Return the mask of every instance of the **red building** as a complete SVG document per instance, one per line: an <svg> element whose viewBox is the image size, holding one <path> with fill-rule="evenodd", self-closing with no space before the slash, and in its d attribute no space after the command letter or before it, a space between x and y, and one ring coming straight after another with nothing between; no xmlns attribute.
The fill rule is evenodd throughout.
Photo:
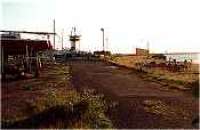
<svg viewBox="0 0 200 130"><path fill-rule="evenodd" d="M48 49L52 49L52 47L49 40L39 40L21 39L20 37L16 37L12 35L11 34L9 38L9 35L2 35L0 42L1 44L1 73L3 78L6 75L4 74L13 73L17 73L21 71L16 70L20 68L16 67L16 65L15 63L11 65L9 63L9 57L19 58L19 61L18 59L14 61L16 62L20 61L23 62L23 66L25 66L23 71L26 72L32 72L34 67L34 69L36 76L39 72L38 71L38 55L37 55L39 51L43 51ZM14 67L15 69L13 69ZM33 68L30 68L31 67Z"/></svg>

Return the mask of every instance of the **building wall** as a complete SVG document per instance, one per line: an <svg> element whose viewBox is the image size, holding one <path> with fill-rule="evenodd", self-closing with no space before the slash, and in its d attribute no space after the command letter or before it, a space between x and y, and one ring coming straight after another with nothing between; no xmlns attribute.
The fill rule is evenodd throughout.
<svg viewBox="0 0 200 130"><path fill-rule="evenodd" d="M149 55L149 50L146 49L136 48L136 55L140 56L144 56Z"/></svg>

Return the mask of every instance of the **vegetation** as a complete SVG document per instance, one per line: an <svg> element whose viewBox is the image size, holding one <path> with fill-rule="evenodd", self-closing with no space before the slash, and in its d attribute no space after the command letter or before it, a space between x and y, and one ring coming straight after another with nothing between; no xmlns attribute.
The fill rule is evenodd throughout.
<svg viewBox="0 0 200 130"><path fill-rule="evenodd" d="M41 76L36 79L24 80L21 84L16 86L18 93L14 93L14 91L10 91L10 93L5 93L9 95L9 99L5 103L9 105L4 106L4 113L1 120L2 128L112 128L112 123L105 114L108 108L103 96L97 94L92 90L85 90L82 92L77 92L71 85L70 79L71 77L70 66L66 66L59 64L56 65L48 66L42 70ZM16 103L12 105L13 101Z"/></svg>
<svg viewBox="0 0 200 130"><path fill-rule="evenodd" d="M170 120L171 118L176 119L178 120L179 118L183 120L188 120L189 118L189 114L182 108L180 108L176 106L171 106L160 100L154 100L156 99L152 100L154 99L150 100L150 99L148 100L144 100L143 104L144 106L144 110L147 112L152 113L154 114L163 116L163 118L167 119L165 120Z"/></svg>
<svg viewBox="0 0 200 130"><path fill-rule="evenodd" d="M191 83L192 91L193 96L197 98L199 98L199 81L194 81L196 82Z"/></svg>
<svg viewBox="0 0 200 130"><path fill-rule="evenodd" d="M103 96L101 95L95 95L93 90L84 90L84 92L80 94L75 91L71 91L66 95L60 95L55 91L57 90L53 90L49 89L47 93L47 98L38 100L39 101L31 101L27 102L27 106L26 111L29 111L31 114L31 116L27 118L18 120L19 119L13 120L4 120L2 123L3 128L38 128L42 127L49 128L112 128L112 122L106 117L105 113L107 110L107 106L105 100L103 100Z"/></svg>
<svg viewBox="0 0 200 130"><path fill-rule="evenodd" d="M32 90L32 86L28 84L29 85L25 85L23 86L24 90Z"/></svg>
<svg viewBox="0 0 200 130"><path fill-rule="evenodd" d="M158 68L154 67L150 68L144 67L142 66L146 63L150 63L153 62L158 63L162 63L166 60L165 59L162 55L153 55L152 58L150 58L143 56L114 56L110 58L110 62L117 64L120 66L124 66L139 71L137 72L142 72L141 74L141 76L145 78L145 79L154 80L158 82L161 82L169 84L170 87L172 85L171 89L172 88L176 88L184 90L189 89L187 90L191 89L191 84L194 82L198 82L199 80L199 74L198 65L192 65L191 70L189 70L185 72L171 72L165 69ZM146 73L143 76L142 74ZM182 87L182 88L180 87L181 85Z"/></svg>

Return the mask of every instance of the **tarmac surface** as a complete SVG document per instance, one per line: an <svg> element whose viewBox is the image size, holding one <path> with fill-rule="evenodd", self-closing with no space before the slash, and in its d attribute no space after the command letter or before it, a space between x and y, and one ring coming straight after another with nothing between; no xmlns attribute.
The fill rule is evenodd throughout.
<svg viewBox="0 0 200 130"><path fill-rule="evenodd" d="M108 111L108 114L113 123L116 128L193 128L192 121L199 113L198 109L199 105L198 99L193 98L191 94L178 90L170 89L162 85L155 82L146 80L142 78L136 73L132 70L116 66L113 66L102 62L94 63L85 62L79 63L73 62L75 63L71 63L72 80L73 86L80 90L87 88L94 89L99 93L103 94L105 97L114 107Z"/></svg>

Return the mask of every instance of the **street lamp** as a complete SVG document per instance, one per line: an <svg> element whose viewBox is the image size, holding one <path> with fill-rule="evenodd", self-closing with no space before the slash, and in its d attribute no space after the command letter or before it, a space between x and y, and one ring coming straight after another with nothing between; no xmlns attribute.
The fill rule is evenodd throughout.
<svg viewBox="0 0 200 130"><path fill-rule="evenodd" d="M62 37L61 38L62 42L61 40L62 44L61 49L63 50L64 49L63 46L63 39L64 29L62 29Z"/></svg>
<svg viewBox="0 0 200 130"><path fill-rule="evenodd" d="M56 29L55 25L56 27L55 22L55 18L53 21L53 29L54 35L53 40L54 48L56 51L55 42L55 35Z"/></svg>
<svg viewBox="0 0 200 130"><path fill-rule="evenodd" d="M103 34L103 53L104 51L104 28L101 28L101 30Z"/></svg>

